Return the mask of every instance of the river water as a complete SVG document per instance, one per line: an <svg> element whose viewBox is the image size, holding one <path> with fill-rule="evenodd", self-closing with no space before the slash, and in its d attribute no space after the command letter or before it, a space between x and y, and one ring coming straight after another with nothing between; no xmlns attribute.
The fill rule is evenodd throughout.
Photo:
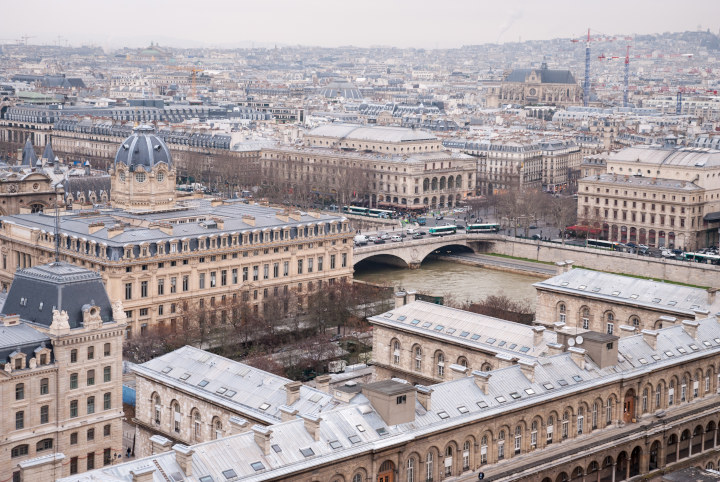
<svg viewBox="0 0 720 482"><path fill-rule="evenodd" d="M419 268L414 270L373 263L364 263L360 269L355 271L355 279L372 283L406 289L413 289L421 293L434 296L450 296L454 302L479 301L489 295L501 294L517 301L527 301L533 309L535 305L535 290L531 285L545 278L494 270L447 261L428 259Z"/></svg>

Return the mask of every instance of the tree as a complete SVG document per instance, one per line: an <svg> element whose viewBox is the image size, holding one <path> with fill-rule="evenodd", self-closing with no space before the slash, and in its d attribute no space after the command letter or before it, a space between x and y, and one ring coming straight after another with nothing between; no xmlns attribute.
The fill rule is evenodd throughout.
<svg viewBox="0 0 720 482"><path fill-rule="evenodd" d="M559 228L563 246L565 243L566 227L573 224L577 221L577 200L571 197L561 197L557 196L551 198L548 209L550 218L553 224Z"/></svg>

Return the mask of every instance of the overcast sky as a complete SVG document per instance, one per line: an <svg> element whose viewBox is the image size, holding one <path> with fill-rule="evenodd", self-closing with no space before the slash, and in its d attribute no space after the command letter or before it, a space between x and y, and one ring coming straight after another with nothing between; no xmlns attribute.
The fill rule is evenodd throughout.
<svg viewBox="0 0 720 482"><path fill-rule="evenodd" d="M23 35L33 36L27 43L44 44L93 44L105 47L144 46L153 40L163 45L182 47L197 46L217 47L280 45L360 46L389 45L401 47L442 48L484 43L580 36L590 27L595 31L607 34L625 34L708 29L717 34L720 27L720 0L597 0L592 2L583 0L251 0L0 0L3 14L0 30L0 43L9 43Z"/></svg>

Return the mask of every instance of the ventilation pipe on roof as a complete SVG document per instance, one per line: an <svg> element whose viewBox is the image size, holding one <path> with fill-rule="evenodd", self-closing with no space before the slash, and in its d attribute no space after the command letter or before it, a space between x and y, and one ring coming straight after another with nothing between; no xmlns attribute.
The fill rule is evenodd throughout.
<svg viewBox="0 0 720 482"><path fill-rule="evenodd" d="M251 428L254 434L254 439L255 443L259 446L264 456L270 455L271 444L270 443L270 439L272 432L270 428L263 426L259 425L255 425Z"/></svg>

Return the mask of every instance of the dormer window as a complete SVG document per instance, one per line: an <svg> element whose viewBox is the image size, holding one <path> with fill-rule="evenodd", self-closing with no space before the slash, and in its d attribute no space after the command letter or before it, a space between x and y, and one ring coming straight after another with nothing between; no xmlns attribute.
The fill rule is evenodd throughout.
<svg viewBox="0 0 720 482"><path fill-rule="evenodd" d="M18 370L23 368L23 358L20 356L19 356L14 359L14 369Z"/></svg>

